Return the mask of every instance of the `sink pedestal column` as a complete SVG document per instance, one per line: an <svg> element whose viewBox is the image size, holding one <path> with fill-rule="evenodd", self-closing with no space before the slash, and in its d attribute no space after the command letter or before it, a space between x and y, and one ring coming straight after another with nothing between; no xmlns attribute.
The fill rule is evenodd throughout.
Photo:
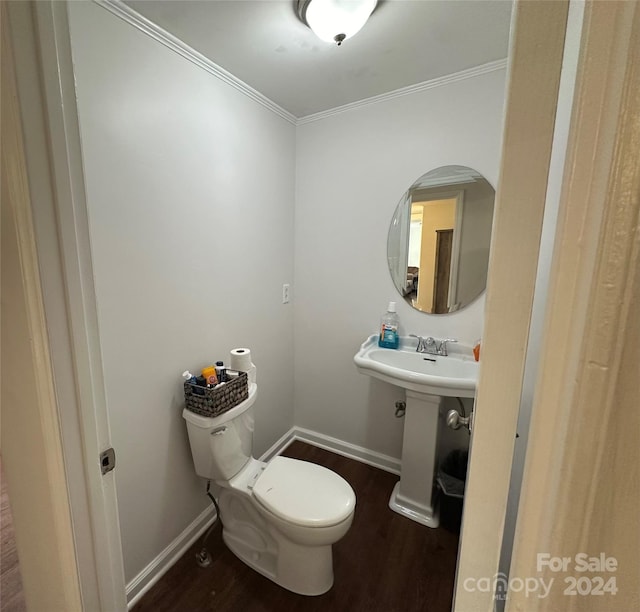
<svg viewBox="0 0 640 612"><path fill-rule="evenodd" d="M406 389L406 405L402 455L401 476L392 493L389 503L391 509L413 520L435 529L439 524L439 518L435 510L434 480L436 468L436 449L441 397L419 393Z"/></svg>

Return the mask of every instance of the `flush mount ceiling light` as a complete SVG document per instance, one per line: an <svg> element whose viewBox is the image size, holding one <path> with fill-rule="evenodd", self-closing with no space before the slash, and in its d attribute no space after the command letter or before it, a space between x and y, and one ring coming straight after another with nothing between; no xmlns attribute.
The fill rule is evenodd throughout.
<svg viewBox="0 0 640 612"><path fill-rule="evenodd" d="M328 42L336 42L338 46L345 40L356 34L364 25L376 6L378 0L298 0L298 17L322 40Z"/></svg>

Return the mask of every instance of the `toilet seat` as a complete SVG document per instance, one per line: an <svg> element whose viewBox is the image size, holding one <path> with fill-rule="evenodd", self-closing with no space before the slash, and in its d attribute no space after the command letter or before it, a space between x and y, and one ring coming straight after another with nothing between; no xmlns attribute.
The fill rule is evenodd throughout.
<svg viewBox="0 0 640 612"><path fill-rule="evenodd" d="M270 512L283 520L300 526L317 527L326 527L338 524L346 519L353 513L355 506L355 494L348 482L331 470L315 464L285 457L276 456L266 467L253 486L253 494L256 500Z"/></svg>

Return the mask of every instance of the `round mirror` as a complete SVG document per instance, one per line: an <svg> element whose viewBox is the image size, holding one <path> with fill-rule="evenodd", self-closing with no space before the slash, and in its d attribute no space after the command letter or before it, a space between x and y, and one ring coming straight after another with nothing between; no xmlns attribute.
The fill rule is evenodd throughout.
<svg viewBox="0 0 640 612"><path fill-rule="evenodd" d="M411 306L425 313L440 314L457 311L472 302L484 291L486 284L495 194L495 190L487 180L475 170L462 166L444 166L422 175L408 190L398 204L389 229L387 249L389 269L396 289Z"/></svg>

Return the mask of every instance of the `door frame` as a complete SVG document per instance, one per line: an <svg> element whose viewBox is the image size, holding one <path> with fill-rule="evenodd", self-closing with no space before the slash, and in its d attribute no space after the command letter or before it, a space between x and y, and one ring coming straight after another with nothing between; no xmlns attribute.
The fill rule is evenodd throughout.
<svg viewBox="0 0 640 612"><path fill-rule="evenodd" d="M479 579L494 581L498 575L519 409L523 388L529 329L531 324L539 251L551 157L569 4L568 0L557 0L553 2L520 0L514 3L507 73L507 96L505 108L501 165L495 203L479 377L474 408L474 415L453 609L469 611L494 609L494 589L481 590L476 587Z"/></svg>
<svg viewBox="0 0 640 612"><path fill-rule="evenodd" d="M640 344L640 146L640 5L636 2L590 2L586 4L581 53L561 201L542 348L511 565L510 575L556 581L547 598L530 597L510 589L507 609L586 611L637 609L640 599L638 546L640 535L637 508L640 501L640 388L638 384ZM581 552L616 559L616 572L601 571L590 575L613 581L617 595L577 597L565 595L565 576L582 577L575 569L577 554ZM539 561L539 554L570 558L568 574L554 572Z"/></svg>
<svg viewBox="0 0 640 612"><path fill-rule="evenodd" d="M32 198L33 224L53 371L64 458L83 606L87 609L126 610L127 606L114 472L101 474L99 454L111 446L102 365L78 120L66 2L7 2L14 54L28 177Z"/></svg>
<svg viewBox="0 0 640 612"><path fill-rule="evenodd" d="M13 51L6 2L0 5L2 79L1 89L2 195L1 207L2 224L2 273L1 277L2 307L1 318L2 332L1 355L3 368L1 377L3 478L7 481L19 564L16 569L21 581L23 599L29 609L57 609L81 612L82 604L70 503L67 493L68 481L62 446L49 338L40 282L41 272L38 260L31 207L33 200L29 183L22 130L22 115L18 99Z"/></svg>
<svg viewBox="0 0 640 612"><path fill-rule="evenodd" d="M640 8L636 2L588 2L585 6L578 69L564 172L544 329L510 574L522 580L553 577L537 568L538 553L563 554L594 550L594 554L614 548L621 568L630 579L615 600L616 609L625 610L637 606L637 548L629 545L629 527L637 526L637 496L624 495L623 529L609 528L612 507L598 507L595 498L612 498L630 482L625 465L640 465L637 437L640 421L615 408L618 381L626 381L625 398L638 400L637 369L640 339L635 308L640 300L638 221L640 178L640 76L636 59L640 48ZM495 610L496 596L508 584L498 570L531 309L549 159L557 83L561 65L567 2L521 2L516 3L512 33L502 169L498 189L479 386L478 390L454 606L457 611ZM603 598L567 597L559 585L549 598L527 597L524 591L507 591L507 610L601 610ZM520 210L532 235L525 236L517 219L508 220L507 202L526 202ZM483 578L490 588L471 590L465 581ZM612 438L620 447L605 460L605 449Z"/></svg>

